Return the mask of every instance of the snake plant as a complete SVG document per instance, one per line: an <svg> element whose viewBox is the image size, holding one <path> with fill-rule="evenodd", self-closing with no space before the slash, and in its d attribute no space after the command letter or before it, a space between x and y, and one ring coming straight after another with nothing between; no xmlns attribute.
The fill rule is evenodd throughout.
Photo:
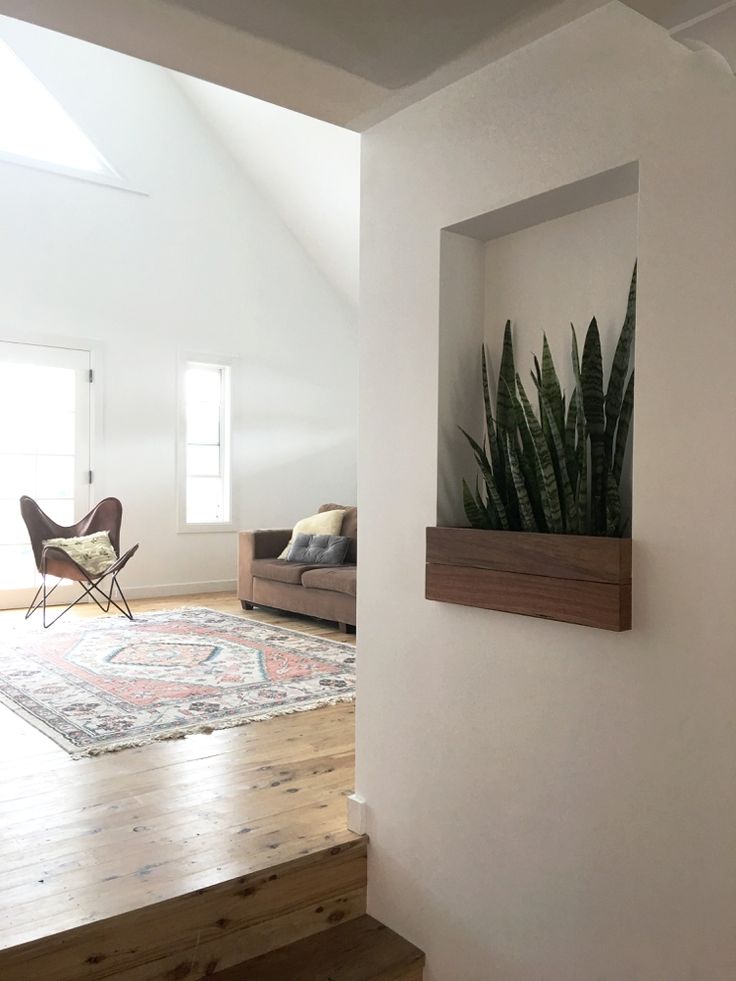
<svg viewBox="0 0 736 981"><path fill-rule="evenodd" d="M484 345L481 357L482 388L485 411L485 433L480 443L461 429L473 452L480 472L472 489L464 479L462 485L464 510L472 528L621 537L626 520L621 503L621 475L634 406L634 372L629 368L635 329L637 269L635 265L629 291L626 313L614 354L605 394L603 383L604 372L599 330L595 317L589 325L580 357L576 332L572 324L571 349L574 388L568 400L563 393L546 336L543 340L541 362L535 357L531 378L536 392L536 413L515 366L510 320L506 322L494 407L491 397L487 356Z"/></svg>

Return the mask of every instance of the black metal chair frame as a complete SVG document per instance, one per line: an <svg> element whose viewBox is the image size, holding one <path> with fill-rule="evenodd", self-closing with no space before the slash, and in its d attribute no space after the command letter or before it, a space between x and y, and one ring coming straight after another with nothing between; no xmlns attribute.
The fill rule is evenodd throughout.
<svg viewBox="0 0 736 981"><path fill-rule="evenodd" d="M38 608L43 610L43 628L49 628L65 614L88 596L92 599L103 612L109 613L111 605L131 621L133 616L125 596L117 578L117 574L137 549L137 544L98 577L90 577L68 554L57 548L53 551L62 553L66 561L72 562L85 576L85 580L77 580L82 591L79 596L52 619L47 621L47 604L49 598L61 584L61 580L57 582L49 589L47 588L46 555L47 549L44 549L41 574L42 581L25 615L26 621ZM111 575L109 591L105 592L100 584ZM114 598L116 588L122 607ZM97 597L96 593L102 597L103 603Z"/></svg>
<svg viewBox="0 0 736 981"><path fill-rule="evenodd" d="M42 582L32 600L25 615L28 620L36 610L41 609L44 629L52 626L66 613L87 597L91 598L105 614L113 607L129 620L133 620L133 616L118 579L118 575L138 549L138 543L123 554L119 555L119 534L123 507L116 498L103 499L80 523L70 527L59 526L48 517L32 499L25 497L21 499L22 513L28 527L37 560L37 568L42 577ZM108 531L117 557L116 561L100 574L91 575L64 550L56 546L44 545L38 550L38 528L34 524L42 524L48 528L49 537L74 537L86 531ZM78 583L82 591L78 597L49 621L47 614L48 600L65 579L64 568L72 574L69 578ZM94 519L112 509L113 513L111 527L104 528ZM49 590L47 582L47 575L52 575L59 580ZM49 572L50 563L55 571ZM109 587L103 585L109 579Z"/></svg>

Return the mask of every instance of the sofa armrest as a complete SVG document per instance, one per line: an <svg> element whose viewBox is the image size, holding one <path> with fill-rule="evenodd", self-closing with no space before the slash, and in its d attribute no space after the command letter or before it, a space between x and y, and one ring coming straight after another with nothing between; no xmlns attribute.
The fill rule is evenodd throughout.
<svg viewBox="0 0 736 981"><path fill-rule="evenodd" d="M251 602L253 598L253 585L252 564L253 560L267 558L277 558L289 542L292 534L292 529L270 529L266 530L243 531L239 533L238 567L238 599Z"/></svg>

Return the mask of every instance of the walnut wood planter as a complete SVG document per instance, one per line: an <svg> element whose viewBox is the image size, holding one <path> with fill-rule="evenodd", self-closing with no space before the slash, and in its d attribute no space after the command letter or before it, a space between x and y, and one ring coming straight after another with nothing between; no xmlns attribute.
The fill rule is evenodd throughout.
<svg viewBox="0 0 736 981"><path fill-rule="evenodd" d="M616 631L631 630L631 539L626 539L497 531L460 528L429 527L427 533L426 599L540 617Z"/></svg>

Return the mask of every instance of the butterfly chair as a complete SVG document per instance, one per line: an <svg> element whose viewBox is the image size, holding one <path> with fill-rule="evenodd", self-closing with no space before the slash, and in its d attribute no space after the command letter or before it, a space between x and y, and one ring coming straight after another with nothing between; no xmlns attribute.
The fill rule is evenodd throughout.
<svg viewBox="0 0 736 981"><path fill-rule="evenodd" d="M109 612L111 605L129 619L133 619L129 606L118 581L118 575L140 546L136 545L120 555L120 531L122 519L122 504L118 499L111 497L103 499L79 522L69 527L59 525L46 515L32 498L24 495L20 501L21 513L29 533L37 569L42 577L42 582L26 613L26 620L40 607L43 612L43 627L49 627L85 597L90 596L103 612ZM71 538L89 535L97 532L107 532L117 558L108 568L99 573L89 573L61 548L44 545L45 541L52 538ZM47 602L61 582L56 582L51 588L47 589L47 577L78 582L82 590L81 595L47 623ZM116 590L122 606L114 599Z"/></svg>

